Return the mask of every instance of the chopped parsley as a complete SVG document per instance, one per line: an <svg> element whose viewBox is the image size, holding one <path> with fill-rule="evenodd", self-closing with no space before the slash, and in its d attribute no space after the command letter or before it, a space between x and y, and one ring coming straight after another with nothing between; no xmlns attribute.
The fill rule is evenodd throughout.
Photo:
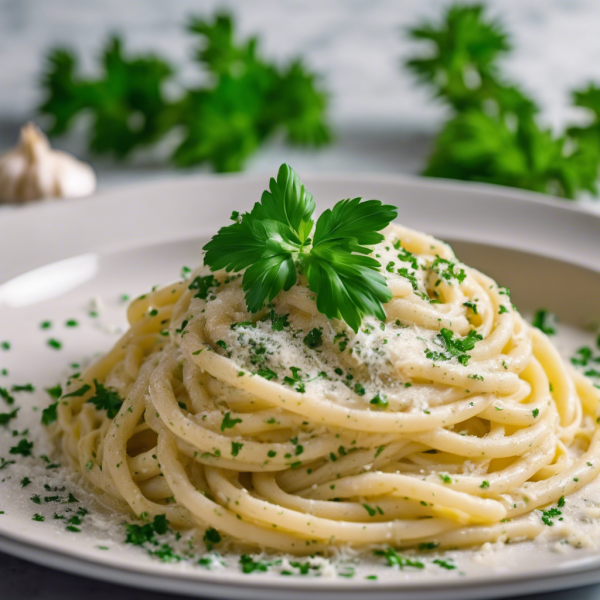
<svg viewBox="0 0 600 600"><path fill-rule="evenodd" d="M206 300L211 290L216 287L220 286L220 283L213 275L203 276L198 276L194 278L188 287L188 289L196 291L194 298L200 298L198 299Z"/></svg>
<svg viewBox="0 0 600 600"><path fill-rule="evenodd" d="M322 345L322 328L314 328L304 337L303 341L306 346L312 349L317 348Z"/></svg>
<svg viewBox="0 0 600 600"><path fill-rule="evenodd" d="M210 552L213 548L214 544L218 544L222 540L220 533L215 529L211 527L211 528L206 529L203 539L207 550Z"/></svg>
<svg viewBox="0 0 600 600"><path fill-rule="evenodd" d="M384 395L383 395L378 392L370 401L370 404L375 406L378 408L386 408L389 404L389 403Z"/></svg>
<svg viewBox="0 0 600 600"><path fill-rule="evenodd" d="M106 410L108 418L113 419L118 413L123 403L123 400L116 391L103 385L94 379L95 393L87 402L95 405L97 410Z"/></svg>
<svg viewBox="0 0 600 600"><path fill-rule="evenodd" d="M540 330L544 333L548 335L556 335L556 323L557 319L554 314L545 309L540 309L536 311L533 320L532 325Z"/></svg>
<svg viewBox="0 0 600 600"><path fill-rule="evenodd" d="M60 350L62 347L62 343L54 338L51 338L47 340L47 345L52 348L56 350Z"/></svg>
<svg viewBox="0 0 600 600"><path fill-rule="evenodd" d="M46 426L49 425L57 420L57 413L58 401L56 401L42 411L41 423Z"/></svg>
<svg viewBox="0 0 600 600"><path fill-rule="evenodd" d="M278 377L277 373L276 373L271 369L267 367L262 367L256 371L256 374L268 380L271 380L279 378Z"/></svg>
<svg viewBox="0 0 600 600"><path fill-rule="evenodd" d="M230 416L230 412L227 412L224 416L220 427L221 431L225 431L225 429L229 429L234 427L237 423L241 423L242 419L231 418Z"/></svg>
<svg viewBox="0 0 600 600"><path fill-rule="evenodd" d="M9 392L6 388L0 387L0 397L4 400L6 404L10 405L14 404L14 398Z"/></svg>
<svg viewBox="0 0 600 600"><path fill-rule="evenodd" d="M12 419L16 418L19 410L19 408L17 408L12 411L8 413L0 413L0 425L7 425Z"/></svg>
<svg viewBox="0 0 600 600"><path fill-rule="evenodd" d="M273 331L281 331L290 325L288 320L289 314L280 315L276 313L272 307L270 311L266 318L271 321Z"/></svg>
<svg viewBox="0 0 600 600"><path fill-rule="evenodd" d="M232 447L231 452L232 456L237 457L244 444L236 442L232 442Z"/></svg>
<svg viewBox="0 0 600 600"><path fill-rule="evenodd" d="M466 277L464 269L460 268L456 271L457 264L449 260L436 256L436 257L430 268L430 270L438 274L443 279L449 282L456 280L460 285Z"/></svg>
<svg viewBox="0 0 600 600"><path fill-rule="evenodd" d="M35 443L33 443L24 438L19 441L17 445L10 448L9 453L13 455L20 455L26 457L32 455L31 451Z"/></svg>
<svg viewBox="0 0 600 600"><path fill-rule="evenodd" d="M451 562L451 560L436 559L432 561L432 562L437 565L441 568L448 570L454 570L458 567Z"/></svg>
<svg viewBox="0 0 600 600"><path fill-rule="evenodd" d="M51 398L56 400L60 399L60 398L62 394L62 389L60 385L57 385L51 388L46 388L45 390L49 395Z"/></svg>
<svg viewBox="0 0 600 600"><path fill-rule="evenodd" d="M468 363L470 356L467 352L473 349L476 342L483 339L482 335L478 334L475 330L471 330L467 336L463 338L454 338L454 333L450 330L446 328L442 328L440 332L434 339L434 343L443 349L443 352L425 349L425 356L435 362L450 360L453 356L465 367Z"/></svg>
<svg viewBox="0 0 600 600"><path fill-rule="evenodd" d="M478 313L477 309L477 305L473 302L467 301L468 302L464 302L463 305L464 306L471 309L476 316Z"/></svg>
<svg viewBox="0 0 600 600"><path fill-rule="evenodd" d="M151 523L147 523L143 525L125 523L124 525L126 530L126 538L125 542L134 545L142 545L147 542L157 543L155 536L156 534L161 535L165 534L168 530L169 521L167 520L166 515L162 514L163 515L156 515Z"/></svg>
<svg viewBox="0 0 600 600"><path fill-rule="evenodd" d="M35 387L30 383L22 385L14 385L11 387L11 391L14 392L27 392L31 393L35 392Z"/></svg>
<svg viewBox="0 0 600 600"><path fill-rule="evenodd" d="M553 526L553 519L558 518L562 521L562 511L557 507L553 507L546 510L541 511L541 519L544 524L548 526ZM562 507L565 503L564 496L559 499L558 506Z"/></svg>
<svg viewBox="0 0 600 600"><path fill-rule="evenodd" d="M388 548L385 550L374 550L374 556L380 556L386 559L388 566L396 566L400 569L404 569L406 567L410 567L420 569L424 569L425 565L423 562L409 558L399 554L392 548Z"/></svg>
<svg viewBox="0 0 600 600"><path fill-rule="evenodd" d="M91 388L92 387L88 384L84 384L81 388L78 389L73 392L64 395L63 398L74 397L80 397L86 394Z"/></svg>
<svg viewBox="0 0 600 600"><path fill-rule="evenodd" d="M255 572L266 572L270 566L275 563L265 561L255 560L251 557L247 555L241 555L239 563L244 574L249 574Z"/></svg>

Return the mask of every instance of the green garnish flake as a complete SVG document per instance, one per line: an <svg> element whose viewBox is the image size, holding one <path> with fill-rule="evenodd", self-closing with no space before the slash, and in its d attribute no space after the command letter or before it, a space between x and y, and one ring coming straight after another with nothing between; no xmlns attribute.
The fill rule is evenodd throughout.
<svg viewBox="0 0 600 600"><path fill-rule="evenodd" d="M456 263L446 259L436 256L436 257L430 268L430 270L438 274L440 278L444 279L448 282L455 280L460 284L465 280L466 276L464 269L460 268L457 269Z"/></svg>
<svg viewBox="0 0 600 600"><path fill-rule="evenodd" d="M212 528L207 528L203 537L203 538L207 551L210 552L213 548L214 545L219 543L222 539L220 533L216 529Z"/></svg>
<svg viewBox="0 0 600 600"><path fill-rule="evenodd" d="M65 322L65 327L72 328L77 327L79 324L77 320L74 319L70 319Z"/></svg>
<svg viewBox="0 0 600 600"><path fill-rule="evenodd" d="M271 565L276 564L273 562L268 562L260 560L255 560L251 557L247 555L241 555L239 563L244 574L249 574L255 572L266 572Z"/></svg>
<svg viewBox="0 0 600 600"><path fill-rule="evenodd" d="M62 343L54 338L51 338L47 340L47 345L53 349L58 350L62 349Z"/></svg>
<svg viewBox="0 0 600 600"><path fill-rule="evenodd" d="M92 387L88 384L84 384L82 387L76 390L75 391L64 395L63 398L74 397L80 397L86 394L91 388Z"/></svg>
<svg viewBox="0 0 600 600"><path fill-rule="evenodd" d="M233 428L237 423L241 423L243 419L231 418L230 413L231 412L227 412L224 416L219 430L224 431L227 429Z"/></svg>
<svg viewBox="0 0 600 600"><path fill-rule="evenodd" d="M365 315L373 315L384 321L385 314L382 304L393 297L384 277L379 271L381 264L370 256L372 246L384 238L379 232L397 216L396 209L377 200L342 200L319 217L313 232L315 203L312 195L305 189L298 176L287 164L280 167L277 179L270 180L270 190L264 192L259 203L249 212L243 214L239 221L221 229L205 247L205 263L214 271L222 269L235 272L245 270L242 282L248 310L255 313L283 290L288 290L297 282L299 268L307 278L309 289L316 294L317 309L329 318L343 319L356 332Z"/></svg>
<svg viewBox="0 0 600 600"><path fill-rule="evenodd" d="M62 389L60 385L57 385L51 388L46 388L45 390L51 398L57 400L58 398L59 400L62 395Z"/></svg>
<svg viewBox="0 0 600 600"><path fill-rule="evenodd" d="M432 562L441 568L445 569L446 570L454 570L457 568L456 565L451 562L451 559L446 560L440 559L436 559L432 561Z"/></svg>
<svg viewBox="0 0 600 600"><path fill-rule="evenodd" d="M112 419L116 417L123 403L123 400L115 390L107 387L95 380L94 379L95 392L93 396L86 401L89 403L94 404L97 410L106 410L108 418Z"/></svg>
<svg viewBox="0 0 600 600"><path fill-rule="evenodd" d="M317 348L322 345L322 328L314 328L304 337L303 342L306 346L312 349Z"/></svg>
<svg viewBox="0 0 600 600"><path fill-rule="evenodd" d="M57 414L58 402L59 401L55 401L54 403L50 405L42 411L41 423L46 426L47 426L56 421L58 416Z"/></svg>
<svg viewBox="0 0 600 600"><path fill-rule="evenodd" d="M9 453L13 455L20 455L24 457L31 456L32 452L31 451L35 443L33 443L24 438L19 441L17 445L10 448Z"/></svg>
<svg viewBox="0 0 600 600"><path fill-rule="evenodd" d="M464 306L471 309L474 314L476 315L478 314L477 307L476 303L468 301L466 302L464 302L463 305Z"/></svg>
<svg viewBox="0 0 600 600"><path fill-rule="evenodd" d="M125 523L124 525L126 530L126 538L125 542L134 545L138 545L140 546L147 542L158 544L155 535L164 535L168 530L169 521L167 520L166 515L162 514L163 515L156 515L151 523L147 523L143 525Z"/></svg>
<svg viewBox="0 0 600 600"><path fill-rule="evenodd" d="M383 395L378 392L370 401L370 404L375 406L378 408L386 408L389 404L388 400L386 399L384 395Z"/></svg>
<svg viewBox="0 0 600 600"><path fill-rule="evenodd" d="M424 351L427 358L436 362L449 360L454 356L460 364L466 367L471 356L466 352L473 349L476 342L483 339L482 335L478 334L475 330L471 330L467 336L463 338L454 338L454 333L450 330L446 328L442 328L439 334L437 334L433 341L437 345L443 349L443 352L426 349Z"/></svg>
<svg viewBox="0 0 600 600"><path fill-rule="evenodd" d="M556 335L556 324L557 320L556 316L552 313L545 309L538 309L535 314L532 323L532 325L540 330L547 335Z"/></svg>
<svg viewBox="0 0 600 600"><path fill-rule="evenodd" d="M399 554L392 548L388 548L385 550L375 550L373 555L382 557L386 559L388 566L395 566L401 569L408 567L419 569L424 569L425 565L424 563Z"/></svg>
<svg viewBox="0 0 600 600"><path fill-rule="evenodd" d="M453 482L452 478L447 474L441 473L440 472L439 476L443 483L446 484L452 484Z"/></svg>
<svg viewBox="0 0 600 600"><path fill-rule="evenodd" d="M540 411L539 408L536 408L532 410L532 416L535 418L537 418L539 414Z"/></svg>
<svg viewBox="0 0 600 600"><path fill-rule="evenodd" d="M216 287L220 286L220 282L215 279L213 275L203 276L198 276L194 278L188 287L188 289L196 291L194 298L198 298L202 300L206 300L210 292Z"/></svg>
<svg viewBox="0 0 600 600"><path fill-rule="evenodd" d="M31 393L35 392L35 387L30 383L22 385L14 385L11 387L11 391L14 392L27 392Z"/></svg>
<svg viewBox="0 0 600 600"><path fill-rule="evenodd" d="M232 443L231 453L233 457L239 456L238 455L244 444L236 442L232 442Z"/></svg>
<svg viewBox="0 0 600 600"><path fill-rule="evenodd" d="M1 348L6 351L10 350L11 346L10 342L6 341L2 341L0 344L0 348Z"/></svg>
<svg viewBox="0 0 600 600"><path fill-rule="evenodd" d="M0 413L0 425L7 425L11 420L16 418L19 410L21 409L17 408L8 413Z"/></svg>
<svg viewBox="0 0 600 600"><path fill-rule="evenodd" d="M6 404L10 405L14 404L15 400L14 398L9 392L6 388L0 387L0 398L2 398Z"/></svg>

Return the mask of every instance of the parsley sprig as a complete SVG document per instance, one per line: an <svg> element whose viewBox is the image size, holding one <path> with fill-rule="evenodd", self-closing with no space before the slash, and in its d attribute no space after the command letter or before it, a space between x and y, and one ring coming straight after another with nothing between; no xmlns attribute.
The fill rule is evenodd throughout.
<svg viewBox="0 0 600 600"><path fill-rule="evenodd" d="M536 103L519 84L509 81L502 73L500 62L512 49L511 37L502 23L486 14L486 5L458 2L448 6L439 22L425 22L409 30L409 37L427 47L427 51L411 58L405 63L419 81L429 86L436 98L448 105L451 115L439 134L424 174L430 176L494 183L572 198L585 190L597 195L597 179L600 160L600 87L593 85L573 93L574 104L589 113L591 124L581 127L570 127L560 136L542 126L537 117L539 109Z"/></svg>
<svg viewBox="0 0 600 600"><path fill-rule="evenodd" d="M184 87L174 67L163 57L150 53L134 55L125 52L123 40L115 35L107 41L101 56L97 78L85 77L81 72L76 54L68 49L56 48L49 53L41 82L46 96L39 109L51 122L50 135L60 135L73 128L82 115L88 115L89 149L96 154L109 154L123 160L135 151L156 144L175 131L181 134L180 144L173 151L172 160L177 166L186 167L198 164L209 164L217 171L236 171L242 169L246 161L269 138L282 134L291 145L319 147L329 141L330 133L326 115L328 98L317 75L307 68L299 58L282 65L263 55L258 38L239 39L232 15L221 11L212 18L191 18L185 29L199 44L192 57L204 76L202 86Z"/></svg>
<svg viewBox="0 0 600 600"><path fill-rule="evenodd" d="M296 283L299 273L304 273L308 281L309 289L317 294L316 301L318 310L329 318L343 319L356 332L365 315L373 315L382 320L386 319L382 304L393 298L385 278L379 271L382 265L371 254L371 246L383 240L382 230L397 216L396 208L376 200L363 200L359 198L342 200L321 215L315 225L312 218L315 208L315 201L290 165L284 164L280 167L277 179L271 178L269 188L252 210L237 218L233 224L223 228L203 247L206 252L204 261L213 271L222 269L235 272L245 270L242 283L249 312L258 312L282 290L288 290Z"/></svg>

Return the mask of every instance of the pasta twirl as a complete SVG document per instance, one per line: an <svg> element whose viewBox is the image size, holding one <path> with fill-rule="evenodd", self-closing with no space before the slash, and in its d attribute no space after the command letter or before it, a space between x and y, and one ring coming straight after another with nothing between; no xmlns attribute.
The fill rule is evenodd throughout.
<svg viewBox="0 0 600 600"><path fill-rule="evenodd" d="M485 275L458 262L449 246L424 234L392 224L374 252L383 267L394 298L385 305L386 322L367 317L356 334L341 321L329 320L316 310L315 299L302 278L258 314L247 313L240 276L201 268L189 279L155 291L133 302L129 309L130 328L112 350L83 374L84 394L67 396L59 404L56 434L63 451L97 489L119 506L136 514L164 514L176 527L205 529L211 527L237 541L259 547L299 553L323 552L342 544L359 548L382 543L408 547L431 542L444 546L469 546L508 536L514 539L535 537L544 526L536 509L550 505L592 481L600 470L600 436L597 423L599 391L564 363L545 335L527 324L512 305L509 293ZM89 401L99 383L124 399L116 417Z"/></svg>

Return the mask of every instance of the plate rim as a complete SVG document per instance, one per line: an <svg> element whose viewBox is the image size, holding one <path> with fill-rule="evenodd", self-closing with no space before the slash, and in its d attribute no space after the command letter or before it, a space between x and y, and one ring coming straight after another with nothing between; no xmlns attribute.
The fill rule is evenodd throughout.
<svg viewBox="0 0 600 600"><path fill-rule="evenodd" d="M156 574L141 571L133 566L127 567L99 562L91 556L78 556L24 539L10 539L0 530L0 550L49 567L78 574L77 568L83 565L86 569L86 576L110 581L110 572L118 571L124 577L136 574L137 583L119 582L125 585L186 593L185 585L203 588L200 592L224 596L234 591L239 595L240 589L274 593L295 591L296 585L290 580L275 581L250 578L233 582L220 581L215 578L198 578L174 571ZM600 227L600 217L581 205L535 193L490 184L439 180L406 175L363 173L348 174L340 173L325 174L317 173L302 175L308 185L337 185L354 183L397 186L401 188L417 188L433 194L442 193L462 193L468 196L480 195L479 200L485 202L511 201L537 207L542 212L549 210L589 219ZM14 211L0 212L0 233L3 227L19 227L31 220L84 208L88 203L101 210L109 209L121 197L130 194L156 193L173 185L190 186L244 184L265 186L266 176L259 174L236 175L189 175L121 186L101 191L90 198L43 202L22 207ZM442 585L453 593L478 589L488 597L517 593L525 583L536 584L535 591L558 589L600 581L599 554L596 562L568 564L563 572L545 573L533 578L525 573L514 575L498 574L481 579L444 581ZM362 582L358 587L355 580L350 586L338 581L336 586L323 586L303 580L297 583L298 590L310 590L317 594L340 594L368 592L380 597L393 592L396 597L427 593L432 597L446 597L439 581L429 587L422 582L396 582L380 581L375 585ZM18 550L22 547L35 552L36 560L23 555ZM511 591L493 590L494 586L517 588ZM116 247L114 252L145 245L140 243L126 248ZM61 565L52 556L59 556L69 564ZM170 581L171 588L164 587L160 581ZM0 236L0 256L3 256L2 236ZM174 239L189 239L188 235L183 235ZM205 588L218 586L221 591ZM590 267L579 262L573 262L579 266ZM0 284L5 279L0 272ZM476 592L467 597L479 596ZM168 240L157 239L156 243ZM573 578L582 580L573 582Z"/></svg>

